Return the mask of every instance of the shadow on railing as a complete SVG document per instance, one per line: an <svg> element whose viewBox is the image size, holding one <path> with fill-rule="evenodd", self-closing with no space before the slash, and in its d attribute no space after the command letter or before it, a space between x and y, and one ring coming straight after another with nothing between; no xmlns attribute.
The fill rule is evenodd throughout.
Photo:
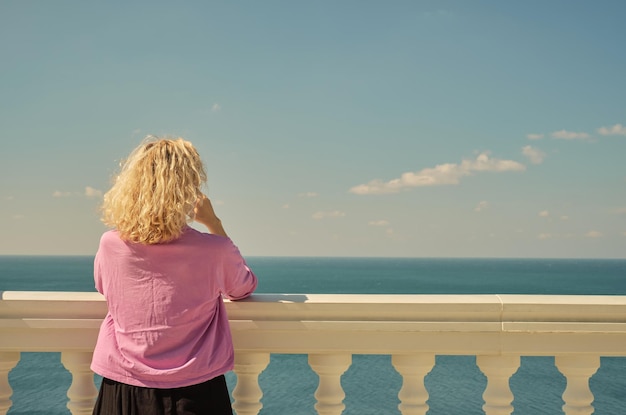
<svg viewBox="0 0 626 415"><path fill-rule="evenodd" d="M423 380L435 365L435 355L475 356L477 365L488 381L483 394L483 411L489 415L512 414L514 397L509 384L510 377L519 369L521 356L553 356L556 366L568 382L563 397L563 411L568 415L593 413L593 395L589 387L589 378L600 368L600 356L626 356L626 296L458 295L343 295L259 294L242 301L226 303L236 350L235 374L238 380L233 392L234 408L238 415L257 415L262 407L261 399L263 395L258 379L269 363L271 354L308 354L308 365L319 377L315 398L315 411L323 415L341 414L345 408L341 377L351 365L353 355L389 355L393 366L403 379L398 395L400 414L427 414L429 395ZM72 375L67 406L73 415L90 413L97 392L89 366L100 323L106 312L106 302L98 293L56 292L0 292L0 414L6 414L12 404L8 373L19 361L21 352L61 352L61 361Z"/></svg>

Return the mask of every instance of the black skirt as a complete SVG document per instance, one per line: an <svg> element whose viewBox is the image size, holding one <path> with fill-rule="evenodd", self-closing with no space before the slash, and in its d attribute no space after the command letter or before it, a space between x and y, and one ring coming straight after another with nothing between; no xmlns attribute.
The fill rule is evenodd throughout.
<svg viewBox="0 0 626 415"><path fill-rule="evenodd" d="M222 375L200 384L180 388L162 389L133 386L103 378L98 397L92 415L233 415L229 394L224 376Z"/></svg>

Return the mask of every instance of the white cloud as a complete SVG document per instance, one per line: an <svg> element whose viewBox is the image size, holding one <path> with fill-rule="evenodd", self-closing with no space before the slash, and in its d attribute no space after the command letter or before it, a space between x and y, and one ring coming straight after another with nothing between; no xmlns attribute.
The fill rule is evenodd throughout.
<svg viewBox="0 0 626 415"><path fill-rule="evenodd" d="M626 214L626 207L622 207L624 208L618 208L613 210L613 213L618 214Z"/></svg>
<svg viewBox="0 0 626 415"><path fill-rule="evenodd" d="M575 140L577 139L584 140L591 138L591 137L588 133L582 132L575 132L564 130L560 130L552 133L551 136L556 139Z"/></svg>
<svg viewBox="0 0 626 415"><path fill-rule="evenodd" d="M55 197L59 198L62 197L67 197L72 195L72 193L70 192L64 192L60 191L56 190L58 191L53 192L52 196Z"/></svg>
<svg viewBox="0 0 626 415"><path fill-rule="evenodd" d="M89 186L86 186L84 194L87 197L91 198L102 197L103 194L101 190L96 189Z"/></svg>
<svg viewBox="0 0 626 415"><path fill-rule="evenodd" d="M487 201L482 201L477 204L477 205L474 209L475 212L480 212L488 207L489 205Z"/></svg>
<svg viewBox="0 0 626 415"><path fill-rule="evenodd" d="M549 217L549 211L545 210L540 212L537 214L541 217Z"/></svg>
<svg viewBox="0 0 626 415"><path fill-rule="evenodd" d="M317 220L329 218L337 218L346 216L347 215L343 212L336 210L334 211L319 211L313 214L312 218Z"/></svg>
<svg viewBox="0 0 626 415"><path fill-rule="evenodd" d="M528 146L524 146L522 149L522 154L527 157L532 164L541 164L544 160L546 156L546 154L540 150L529 145Z"/></svg>
<svg viewBox="0 0 626 415"><path fill-rule="evenodd" d="M385 220L374 220L368 222L368 225L373 226L385 226L389 225L389 221Z"/></svg>
<svg viewBox="0 0 626 415"><path fill-rule="evenodd" d="M221 106L217 103L214 103L211 108L212 113L213 112L217 112L221 110Z"/></svg>
<svg viewBox="0 0 626 415"><path fill-rule="evenodd" d="M319 196L319 194L315 192L306 192L298 194L299 197L305 197L310 198Z"/></svg>
<svg viewBox="0 0 626 415"><path fill-rule="evenodd" d="M544 134L538 134L530 133L532 134L527 134L527 138L530 140L539 140L543 138L544 136Z"/></svg>
<svg viewBox="0 0 626 415"><path fill-rule="evenodd" d="M589 238L599 238L603 236L604 236L601 232L593 230L586 233L585 236Z"/></svg>
<svg viewBox="0 0 626 415"><path fill-rule="evenodd" d="M398 178L385 182L379 179L373 180L368 183L355 186L348 190L352 193L361 195L372 194L383 194L394 193L411 188L416 187L447 185L457 185L462 177L469 176L476 172L491 172L522 171L526 169L526 166L518 162L511 160L503 160L494 158L490 158L487 152L483 152L472 160L464 160L459 164L449 163L437 165L433 168L426 168L416 172L408 172L404 173Z"/></svg>
<svg viewBox="0 0 626 415"><path fill-rule="evenodd" d="M13 215L13 219L16 220L21 220L25 218L25 216L21 214L15 214L17 215Z"/></svg>
<svg viewBox="0 0 626 415"><path fill-rule="evenodd" d="M623 234L621 235L626 236L626 231L621 233Z"/></svg>
<svg viewBox="0 0 626 415"><path fill-rule="evenodd" d="M564 221L569 220L569 216L565 215L561 216L560 219Z"/></svg>
<svg viewBox="0 0 626 415"><path fill-rule="evenodd" d="M621 135L626 136L626 127L621 124L615 124L614 126L610 127L602 127L598 129L598 133L602 135L607 136Z"/></svg>
<svg viewBox="0 0 626 415"><path fill-rule="evenodd" d="M5 200L10 201L15 199L14 196L7 196L6 195Z"/></svg>
<svg viewBox="0 0 626 415"><path fill-rule="evenodd" d="M288 204L284 204L283 206L282 204L282 209L289 209L290 207L290 205Z"/></svg>
<svg viewBox="0 0 626 415"><path fill-rule="evenodd" d="M541 233L538 235L538 239L543 240L549 239L552 238L552 234L548 233Z"/></svg>

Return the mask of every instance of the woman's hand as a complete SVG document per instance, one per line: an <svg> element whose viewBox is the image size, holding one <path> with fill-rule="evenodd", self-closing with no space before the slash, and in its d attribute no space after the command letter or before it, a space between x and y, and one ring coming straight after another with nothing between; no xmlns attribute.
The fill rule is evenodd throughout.
<svg viewBox="0 0 626 415"><path fill-rule="evenodd" d="M204 225L207 227L210 233L227 237L228 236L225 231L220 220L216 215L210 200L204 193L201 198L198 200L194 209L195 221Z"/></svg>

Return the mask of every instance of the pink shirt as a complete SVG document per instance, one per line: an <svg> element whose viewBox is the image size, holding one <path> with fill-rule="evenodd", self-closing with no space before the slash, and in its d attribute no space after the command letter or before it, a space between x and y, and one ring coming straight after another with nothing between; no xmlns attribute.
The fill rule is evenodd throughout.
<svg viewBox="0 0 626 415"><path fill-rule="evenodd" d="M198 384L225 373L233 368L234 356L231 334L222 296L233 300L242 299L250 295L257 286L257 278L246 264L239 251L229 238L200 232L188 227L179 239L166 244L148 245L125 242L120 239L116 231L109 231L103 234L94 264L95 288L106 297L109 310L101 326L91 365L91 370L104 377L131 385L158 388L172 388Z"/></svg>

